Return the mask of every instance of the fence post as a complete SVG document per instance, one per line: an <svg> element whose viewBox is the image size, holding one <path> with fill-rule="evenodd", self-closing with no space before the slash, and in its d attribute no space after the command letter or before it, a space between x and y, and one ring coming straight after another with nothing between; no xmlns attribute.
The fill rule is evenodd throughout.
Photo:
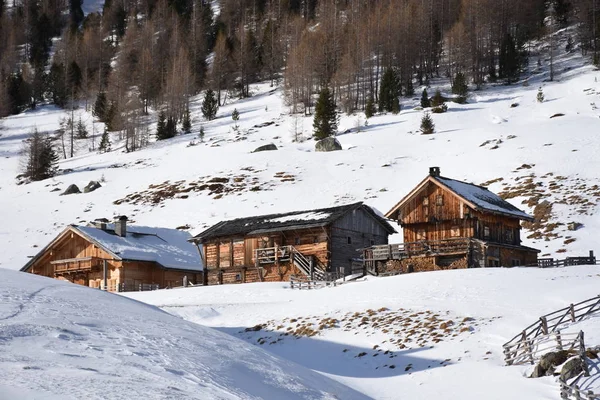
<svg viewBox="0 0 600 400"><path fill-rule="evenodd" d="M556 332L557 350L561 351L562 350L563 350L561 334L560 330L557 330Z"/></svg>
<svg viewBox="0 0 600 400"><path fill-rule="evenodd" d="M584 376L588 377L590 376L589 371L589 370L586 358L586 350L584 338L584 332L580 330L579 337L579 351L582 363L583 363L584 371Z"/></svg>
<svg viewBox="0 0 600 400"><path fill-rule="evenodd" d="M512 360L510 359L511 357L510 351L509 347L505 346L503 350L503 351L505 358L505 362L508 366L512 365Z"/></svg>
<svg viewBox="0 0 600 400"><path fill-rule="evenodd" d="M546 336L548 333L548 327L547 320L545 316L541 317L540 318L541 323L542 331Z"/></svg>
<svg viewBox="0 0 600 400"><path fill-rule="evenodd" d="M528 355L529 357L530 362L533 366L534 362L533 353L533 340L527 340L526 342Z"/></svg>
<svg viewBox="0 0 600 400"><path fill-rule="evenodd" d="M570 388L567 385L563 380L559 378L560 390L560 395L561 399L565 400L569 399L570 392Z"/></svg>
<svg viewBox="0 0 600 400"><path fill-rule="evenodd" d="M571 320L572 322L576 322L575 316L574 305L572 304L570 304L570 308L569 311L571 316Z"/></svg>
<svg viewBox="0 0 600 400"><path fill-rule="evenodd" d="M586 400L595 400L597 398L594 394L593 391L589 390L587 392L587 397L588 399Z"/></svg>

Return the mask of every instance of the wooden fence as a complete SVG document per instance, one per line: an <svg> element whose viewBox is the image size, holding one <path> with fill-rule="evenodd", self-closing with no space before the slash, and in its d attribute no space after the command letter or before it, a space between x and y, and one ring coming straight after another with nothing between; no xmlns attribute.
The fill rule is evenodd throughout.
<svg viewBox="0 0 600 400"><path fill-rule="evenodd" d="M568 257L564 259L544 258L539 258L536 264L527 266L536 266L542 268L561 267L583 265L594 265L598 264L595 256L593 251L589 251L589 256L572 257Z"/></svg>
<svg viewBox="0 0 600 400"><path fill-rule="evenodd" d="M566 334L560 332L560 327L580 321L587 316L600 312L600 295L569 306L543 316L537 321L526 328L519 334L503 345L506 365L514 365L526 363L533 363L550 350L576 350L578 355L583 361L584 370L571 384L559 378L561 399L568 400L600 400L600 394L595 394L592 390L582 391L578 384L579 380L582 376L589 376L589 370L586 355L584 332Z"/></svg>
<svg viewBox="0 0 600 400"><path fill-rule="evenodd" d="M540 317L538 321L530 325L504 345L505 360L508 366L514 364L513 360L520 360L520 356L526 355L538 336L547 335L552 332L558 331L561 326L568 323L573 323L581 320L587 316L600 311L600 295L599 296L577 303Z"/></svg>

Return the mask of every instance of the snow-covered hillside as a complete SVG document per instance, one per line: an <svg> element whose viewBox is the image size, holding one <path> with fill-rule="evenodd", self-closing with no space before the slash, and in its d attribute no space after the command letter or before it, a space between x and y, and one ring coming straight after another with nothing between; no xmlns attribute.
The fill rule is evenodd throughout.
<svg viewBox="0 0 600 400"><path fill-rule="evenodd" d="M193 133L156 143L134 153L124 153L123 142L113 137L113 151L102 155L89 151L91 140L78 140L76 157L61 161L62 175L40 182L18 185L19 150L32 127L48 132L56 130L63 111L48 106L0 121L0 207L2 215L0 267L18 269L67 224L126 214L137 224L174 228L188 226L193 235L222 219L329 206L361 200L385 212L426 176L429 166L441 166L442 175L488 186L531 214L536 204L549 200L551 205L536 210L541 223L528 226L523 244L539 248L547 256L584 255L597 246L595 238L600 231L599 210L600 189L599 164L600 93L599 72L576 53L556 55L556 82L546 82L547 67L537 68L534 58L527 78L515 86L487 86L484 90L472 92L467 105L448 103L448 113L432 115L438 132L427 137L418 133L422 111L418 110L418 97L402 100L403 111L398 115L378 115L365 122L364 114L341 117L339 140L345 150L331 153L315 153L313 139L295 143L293 131L300 131L306 139L312 134L312 117L290 117L280 89L271 88L266 84L252 86L252 98L232 102L220 108L216 121L204 122L200 114L201 94L192 100ZM84 186L91 180L101 180L103 187L93 193L65 196L59 194L71 184ZM279 150L253 153L255 148L273 142ZM437 87L449 92L448 82L431 81L430 93ZM240 112L239 130L235 130L231 115L235 108ZM539 86L544 90L545 102L535 101ZM81 113L91 133L91 114ZM203 143L197 136L202 125L206 132ZM568 230L570 223L579 230ZM400 234L391 240L402 241ZM97 136L101 124L95 124Z"/></svg>
<svg viewBox="0 0 600 400"><path fill-rule="evenodd" d="M216 328L339 381L375 399L460 399L464 400L559 399L559 389L554 377L526 379L533 366L504 366L502 345L542 315L597 295L600 282L600 266L582 266L556 269L521 268L442 271L370 279L333 288L300 291L289 289L286 283L267 283L191 288L127 294L127 296L149 303L194 322ZM565 333L585 330L587 347L600 346L600 314L561 331ZM600 387L595 376L583 382L582 388L600 392Z"/></svg>
<svg viewBox="0 0 600 400"><path fill-rule="evenodd" d="M223 333L182 320L145 304L104 292L32 275L0 269L0 399L12 400L55 399L203 399L363 399L367 397L323 376L298 365L275 356Z"/></svg>

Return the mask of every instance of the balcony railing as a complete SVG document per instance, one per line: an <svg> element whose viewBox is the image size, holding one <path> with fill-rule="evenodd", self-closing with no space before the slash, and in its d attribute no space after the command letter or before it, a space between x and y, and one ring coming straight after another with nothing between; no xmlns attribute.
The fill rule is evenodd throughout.
<svg viewBox="0 0 600 400"><path fill-rule="evenodd" d="M50 263L54 268L54 273L59 274L74 272L78 272L91 271L102 266L102 261L104 260L94 257L85 257L81 258L66 259L51 261Z"/></svg>
<svg viewBox="0 0 600 400"><path fill-rule="evenodd" d="M364 257L365 261L401 260L407 258L419 256L423 256L448 255L465 253L469 251L471 243L471 239L467 238L457 238L435 241L424 241L396 244L373 246L364 250Z"/></svg>

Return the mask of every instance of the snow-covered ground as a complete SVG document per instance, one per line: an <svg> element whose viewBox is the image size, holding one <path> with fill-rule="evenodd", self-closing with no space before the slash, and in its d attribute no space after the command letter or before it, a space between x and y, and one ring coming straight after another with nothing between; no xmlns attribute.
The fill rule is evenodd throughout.
<svg viewBox="0 0 600 400"><path fill-rule="evenodd" d="M55 399L201 399L364 399L368 397L321 375L215 330L188 322L142 303L104 292L33 275L0 269L0 399L12 400Z"/></svg>
<svg viewBox="0 0 600 400"><path fill-rule="evenodd" d="M374 278L337 287L302 291L289 289L286 283L266 283L177 289L125 294L129 297L159 306L164 310L196 323L216 328L339 381L375 399L433 399L437 398L484 399L559 399L559 390L555 378L527 379L531 366L504 366L502 345L542 315L597 295L600 282L600 266L581 266L556 269L527 268L462 270L412 274L386 278ZM585 330L588 348L600 344L600 318L591 318L562 332ZM302 334L297 327L308 323L317 333ZM586 382L586 387L600 391L597 378ZM439 335L447 325L450 332Z"/></svg>

